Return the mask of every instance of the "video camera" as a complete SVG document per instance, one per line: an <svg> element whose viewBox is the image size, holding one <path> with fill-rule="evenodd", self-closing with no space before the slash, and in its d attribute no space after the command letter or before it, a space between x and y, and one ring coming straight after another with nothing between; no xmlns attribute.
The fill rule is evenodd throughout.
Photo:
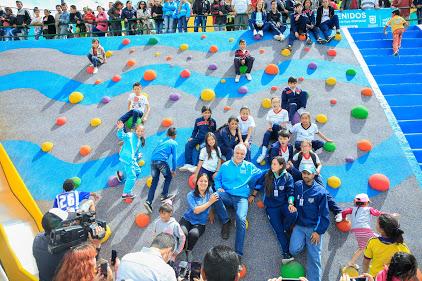
<svg viewBox="0 0 422 281"><path fill-rule="evenodd" d="M62 224L67 226L65 226L55 229L51 231L49 239L48 249L51 254L55 254L61 252L79 244L86 241L90 233L92 239L102 239L105 237L106 223L105 221L95 220L95 212L85 212L83 213L77 213L75 218L63 222ZM99 226L103 228L103 230L99 232L95 229Z"/></svg>

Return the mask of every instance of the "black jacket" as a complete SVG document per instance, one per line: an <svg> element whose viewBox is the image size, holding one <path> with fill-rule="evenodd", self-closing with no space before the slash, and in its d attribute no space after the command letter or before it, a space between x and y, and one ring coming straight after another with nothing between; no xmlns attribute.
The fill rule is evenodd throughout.
<svg viewBox="0 0 422 281"><path fill-rule="evenodd" d="M157 17L153 17L154 20L159 21L163 21L163 7L161 5L157 6L153 5L151 8L151 15L155 14L153 13L157 14Z"/></svg>
<svg viewBox="0 0 422 281"><path fill-rule="evenodd" d="M323 7L321 5L317 10L316 22L316 26L319 26L321 23L323 11ZM334 8L330 6L328 7L329 11L329 15L330 19L334 16Z"/></svg>
<svg viewBox="0 0 422 281"><path fill-rule="evenodd" d="M199 15L203 15L206 13L210 14L210 2L207 0L195 0L192 7L193 14Z"/></svg>

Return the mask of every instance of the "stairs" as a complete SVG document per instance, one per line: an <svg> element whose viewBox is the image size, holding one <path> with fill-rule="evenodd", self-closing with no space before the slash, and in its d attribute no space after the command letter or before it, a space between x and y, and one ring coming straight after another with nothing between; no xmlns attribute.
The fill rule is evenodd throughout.
<svg viewBox="0 0 422 281"><path fill-rule="evenodd" d="M370 70L396 118L422 170L422 30L416 26L410 26L403 35L402 45L399 56L395 57L392 54L392 36L391 32L386 36L382 33L382 28L369 28L349 29L350 34L358 47Z"/></svg>

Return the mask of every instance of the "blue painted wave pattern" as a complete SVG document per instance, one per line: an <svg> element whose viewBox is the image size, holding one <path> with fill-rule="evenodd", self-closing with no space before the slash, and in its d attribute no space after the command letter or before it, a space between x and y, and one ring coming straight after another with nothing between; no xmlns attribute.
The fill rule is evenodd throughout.
<svg viewBox="0 0 422 281"><path fill-rule="evenodd" d="M76 176L82 178L81 190L96 191L104 189L107 185L107 181L110 176L115 175L116 170L121 168L117 154L104 158L76 164L63 161L50 154L41 152L39 146L30 142L9 140L2 143L34 198L38 200L51 200L60 192L64 179ZM354 163L335 166L323 166L322 175L324 179L334 175L341 179L343 185L338 189L327 188L334 196L338 202L351 202L356 194L364 192L370 196L374 196L380 193L368 187L368 178L375 173L381 173L389 177L392 189L413 174L404 156L398 139L393 135L377 146L370 152L357 159ZM147 145L143 153L143 159L150 159L155 144L164 137L164 132L147 138ZM191 135L191 128L178 129L177 141L181 147ZM150 172L149 162L142 169L141 178L149 176ZM184 160L182 149L178 149L177 157L178 165L182 165ZM252 155L257 156L258 146L252 146ZM384 163L394 163L394 165L388 165Z"/></svg>
<svg viewBox="0 0 422 281"><path fill-rule="evenodd" d="M306 79L323 80L328 78L327 73L331 73L330 77L334 77L339 82L346 82L364 86L368 85L367 79L360 68L352 65L335 63L321 60L289 60L279 64L280 73L276 75L267 75L263 69L252 73L254 78L251 82L243 79L238 83L234 83L234 78L225 78L226 82L222 84L220 78L197 73L192 73L190 78L184 79L179 76L183 68L166 64L151 65L137 68L122 74L122 81L116 83L110 80L97 85L91 84L85 84L48 71L26 71L0 76L0 91L22 88L30 88L35 89L50 99L67 102L71 92L76 91L82 92L85 97L80 104L86 105L99 103L104 96L117 96L131 90L131 84L136 81L140 81L143 86L154 85L162 85L180 90L195 97L199 97L202 89L209 88L214 90L218 98L239 98L245 95L238 94L238 88L243 85L248 87L248 95L257 93L265 87L276 85L285 84L287 80L293 73L298 76L302 76ZM157 74L157 78L152 81L139 80L147 69L154 70ZM353 78L346 76L346 71L351 68L357 69L357 74ZM319 66L315 71L311 72L306 68L310 62L314 62ZM43 81L51 81L46 83ZM123 82L130 81L130 83Z"/></svg>

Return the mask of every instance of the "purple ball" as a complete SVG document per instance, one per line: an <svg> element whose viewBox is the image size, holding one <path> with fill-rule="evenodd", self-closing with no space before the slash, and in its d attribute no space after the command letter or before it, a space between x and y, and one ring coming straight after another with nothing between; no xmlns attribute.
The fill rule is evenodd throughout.
<svg viewBox="0 0 422 281"><path fill-rule="evenodd" d="M312 62L308 64L308 68L312 70L318 69L317 68L317 64L313 62Z"/></svg>
<svg viewBox="0 0 422 281"><path fill-rule="evenodd" d="M173 101L178 101L180 99L181 95L178 93L171 93L169 97L170 100Z"/></svg>
<svg viewBox="0 0 422 281"><path fill-rule="evenodd" d="M111 97L107 96L106 96L102 98L102 103L105 104L109 103L111 101Z"/></svg>
<svg viewBox="0 0 422 281"><path fill-rule="evenodd" d="M110 176L108 180L108 186L111 187L115 187L119 185L119 182L116 176Z"/></svg>
<svg viewBox="0 0 422 281"><path fill-rule="evenodd" d="M345 160L347 163L351 163L355 161L353 160L355 160L353 156L347 156L345 159Z"/></svg>
<svg viewBox="0 0 422 281"><path fill-rule="evenodd" d="M248 88L245 86L241 86L240 88L239 86L238 93L242 94L246 94L248 92Z"/></svg>
<svg viewBox="0 0 422 281"><path fill-rule="evenodd" d="M298 112L295 112L292 122L293 125L299 123L300 121L300 116Z"/></svg>
<svg viewBox="0 0 422 281"><path fill-rule="evenodd" d="M256 34L255 36L254 34L254 39L257 40L261 40L262 36L260 34Z"/></svg>
<svg viewBox="0 0 422 281"><path fill-rule="evenodd" d="M214 63L213 63L209 65L208 68L210 70L216 70L217 69L217 65Z"/></svg>

